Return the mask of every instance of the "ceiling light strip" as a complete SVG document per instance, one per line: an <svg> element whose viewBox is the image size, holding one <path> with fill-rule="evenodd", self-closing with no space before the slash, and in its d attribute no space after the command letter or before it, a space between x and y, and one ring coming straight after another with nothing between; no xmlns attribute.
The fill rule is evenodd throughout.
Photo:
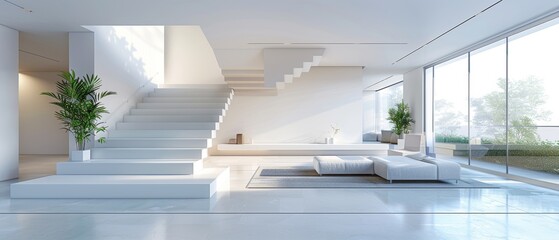
<svg viewBox="0 0 559 240"><path fill-rule="evenodd" d="M409 53L392 63L392 65L396 64L397 63L411 55L428 45L442 37L457 28L474 18L478 16L480 14L486 11L495 6L503 1L504 0L499 0L488 7L479 12L465 20L453 27L438 36Z"/></svg>
<svg viewBox="0 0 559 240"><path fill-rule="evenodd" d="M365 88L366 89L372 88L372 87L381 83L395 76L396 75L392 75L390 76L389 76L377 82L372 84ZM375 91L377 90L372 90Z"/></svg>
<svg viewBox="0 0 559 240"><path fill-rule="evenodd" d="M51 58L44 56L34 53L19 49L19 51L25 53L35 56L43 58L49 60L56 62L60 62L59 60Z"/></svg>
<svg viewBox="0 0 559 240"><path fill-rule="evenodd" d="M33 12L31 11L33 10L27 9L24 7L20 5L15 3L8 0L4 0L4 2L11 4L11 5L21 9L22 10L29 12Z"/></svg>

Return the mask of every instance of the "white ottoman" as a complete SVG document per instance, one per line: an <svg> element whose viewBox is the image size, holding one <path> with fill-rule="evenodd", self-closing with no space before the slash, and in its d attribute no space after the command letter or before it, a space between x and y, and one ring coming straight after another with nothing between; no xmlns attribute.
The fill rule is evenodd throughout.
<svg viewBox="0 0 559 240"><path fill-rule="evenodd" d="M421 161L432 164L436 165L438 170L438 180L456 180L456 181L460 179L461 168L459 164L455 162L427 157L421 160Z"/></svg>
<svg viewBox="0 0 559 240"><path fill-rule="evenodd" d="M328 174L374 174L373 161L364 157L356 156L315 156L313 160L313 165L315 169L319 175Z"/></svg>
<svg viewBox="0 0 559 240"><path fill-rule="evenodd" d="M437 166L433 164L415 160L407 157L401 156L386 156L382 157L368 157L374 161L375 173L381 177L387 180L389 180L391 184L393 180L437 180Z"/></svg>

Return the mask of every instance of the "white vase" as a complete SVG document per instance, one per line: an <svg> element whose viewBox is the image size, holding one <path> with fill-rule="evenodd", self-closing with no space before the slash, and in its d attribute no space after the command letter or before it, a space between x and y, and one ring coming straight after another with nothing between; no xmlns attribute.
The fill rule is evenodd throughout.
<svg viewBox="0 0 559 240"><path fill-rule="evenodd" d="M90 156L91 156L90 150L74 150L76 151L72 151L70 157L70 161L77 162L82 162L90 160Z"/></svg>
<svg viewBox="0 0 559 240"><path fill-rule="evenodd" d="M327 144L334 144L335 142L335 138L329 137L331 138L327 138Z"/></svg>

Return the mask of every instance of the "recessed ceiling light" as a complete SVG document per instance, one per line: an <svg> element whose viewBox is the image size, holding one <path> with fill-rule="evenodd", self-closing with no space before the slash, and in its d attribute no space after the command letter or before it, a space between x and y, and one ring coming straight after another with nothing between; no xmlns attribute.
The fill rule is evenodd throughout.
<svg viewBox="0 0 559 240"><path fill-rule="evenodd" d="M34 12L30 9L28 9L20 5L8 0L4 0L4 2L5 2L24 11L29 13Z"/></svg>

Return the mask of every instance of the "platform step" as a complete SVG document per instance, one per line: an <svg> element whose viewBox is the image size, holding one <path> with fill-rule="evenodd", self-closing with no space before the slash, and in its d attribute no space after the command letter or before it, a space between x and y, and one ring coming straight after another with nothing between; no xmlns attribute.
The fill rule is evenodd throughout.
<svg viewBox="0 0 559 240"><path fill-rule="evenodd" d="M210 138L214 138L216 134L214 130L113 130L109 132L109 138L116 138L187 138L191 139Z"/></svg>
<svg viewBox="0 0 559 240"><path fill-rule="evenodd" d="M228 110L228 104L224 103L138 103L136 107L138 109L224 109Z"/></svg>
<svg viewBox="0 0 559 240"><path fill-rule="evenodd" d="M130 110L130 115L224 115L225 113L225 109L175 109L139 109L135 108Z"/></svg>
<svg viewBox="0 0 559 240"><path fill-rule="evenodd" d="M142 102L147 103L225 103L229 104L230 102L230 98L224 97L205 97L202 96L198 97L145 97Z"/></svg>
<svg viewBox="0 0 559 240"><path fill-rule="evenodd" d="M198 173L203 167L203 160L177 160L169 161L158 159L138 159L134 160L126 159L116 159L104 160L96 159L91 161L81 162L61 162L57 163L57 174L60 175L188 175Z"/></svg>
<svg viewBox="0 0 559 240"><path fill-rule="evenodd" d="M189 122L185 123L177 122L119 122L115 124L117 130L215 130L219 129L219 123L211 122Z"/></svg>
<svg viewBox="0 0 559 240"><path fill-rule="evenodd" d="M182 148L186 147L191 148L207 148L212 146L212 139L191 139L169 138L107 138L105 143L100 143L96 142L95 145L96 148Z"/></svg>
<svg viewBox="0 0 559 240"><path fill-rule="evenodd" d="M223 118L222 116L215 114L217 115L125 115L123 119L124 122L222 122Z"/></svg>
<svg viewBox="0 0 559 240"><path fill-rule="evenodd" d="M129 158L142 159L200 159L204 158L208 156L208 150L200 148L92 148L91 151L91 158L96 159L120 159L118 158L127 159Z"/></svg>
<svg viewBox="0 0 559 240"><path fill-rule="evenodd" d="M210 198L218 191L227 191L229 188L229 181L230 175L229 168L205 168L198 173L193 175L57 175L44 177L22 182L12 184L10 192L12 198L127 198Z"/></svg>
<svg viewBox="0 0 559 240"><path fill-rule="evenodd" d="M216 90L212 89L207 90L201 89L156 89L155 91L148 94L149 97L225 97L229 98L233 96L233 92L231 91Z"/></svg>
<svg viewBox="0 0 559 240"><path fill-rule="evenodd" d="M215 89L228 90L230 89L227 84L158 84L157 90L158 89Z"/></svg>

